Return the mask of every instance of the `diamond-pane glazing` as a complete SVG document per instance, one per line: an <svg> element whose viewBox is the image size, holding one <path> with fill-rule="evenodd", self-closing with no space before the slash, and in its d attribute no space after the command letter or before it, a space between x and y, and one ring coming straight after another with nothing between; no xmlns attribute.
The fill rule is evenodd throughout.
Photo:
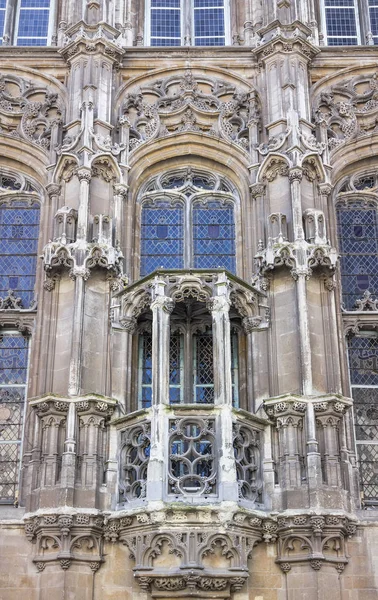
<svg viewBox="0 0 378 600"><path fill-rule="evenodd" d="M368 290L373 294L378 293L378 233L377 212L375 207L365 206L361 203L355 202L346 206L342 205L338 207L337 211L342 281L343 300L346 310L355 310L355 302L363 296L364 292Z"/></svg>
<svg viewBox="0 0 378 600"><path fill-rule="evenodd" d="M378 445L368 444L357 444L358 455L360 466L360 471L361 485L365 502L377 502L378 498Z"/></svg>
<svg viewBox="0 0 378 600"><path fill-rule="evenodd" d="M27 373L28 344L27 339L21 336L4 335L0 339L0 503L10 503L14 502L18 485L20 453L25 397L25 388Z"/></svg>
<svg viewBox="0 0 378 600"><path fill-rule="evenodd" d="M224 205L220 202L209 202L206 207L199 206L195 206L193 210L193 230L194 264L194 268L215 268L220 267L225 268L232 272L235 272L235 245L234 214L233 207L229 205Z"/></svg>
<svg viewBox="0 0 378 600"><path fill-rule="evenodd" d="M39 229L39 222L40 210L38 204L30 205L22 200L9 205L0 205L0 297L6 297L9 290L13 290L16 296L22 299L22 308L28 308L33 303Z"/></svg>
<svg viewBox="0 0 378 600"><path fill-rule="evenodd" d="M362 388L356 387L352 389L352 393L354 401L354 410L356 437L358 440L371 441L378 441L378 388Z"/></svg>
<svg viewBox="0 0 378 600"><path fill-rule="evenodd" d="M169 375L169 387L170 403L174 404L182 402L182 384L183 348L183 336L179 334L174 334L170 336Z"/></svg>
<svg viewBox="0 0 378 600"><path fill-rule="evenodd" d="M213 339L211 333L207 333L205 334L198 334L194 336L195 350L195 403L214 403L214 385L213 362Z"/></svg>
<svg viewBox="0 0 378 600"><path fill-rule="evenodd" d="M139 336L139 402L140 408L147 408L151 406L152 400L152 338L151 334L144 334Z"/></svg>
<svg viewBox="0 0 378 600"><path fill-rule="evenodd" d="M141 238L141 276L145 275L159 268L174 269L184 268L183 255L183 209L180 207L173 207L164 202L156 202L154 206L143 206L142 211Z"/></svg>

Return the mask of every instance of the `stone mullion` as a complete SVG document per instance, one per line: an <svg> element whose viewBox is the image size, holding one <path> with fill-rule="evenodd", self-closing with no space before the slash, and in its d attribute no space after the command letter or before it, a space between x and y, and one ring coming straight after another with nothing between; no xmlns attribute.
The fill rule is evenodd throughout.
<svg viewBox="0 0 378 600"><path fill-rule="evenodd" d="M151 448L147 482L147 495L150 500L162 500L164 493L164 483L166 478L167 458L166 438L168 424L165 415L165 408L169 403L169 358L170 336L170 314L173 310L174 304L170 298L164 295L165 282L156 278L153 288L154 298L151 307L153 317L152 322L152 396L151 419Z"/></svg>
<svg viewBox="0 0 378 600"><path fill-rule="evenodd" d="M71 352L69 378L68 392L70 396L77 396L80 394L81 382L81 362L82 342L83 326L84 308L85 286L84 277L78 274L78 275L75 279L74 309L71 348Z"/></svg>
<svg viewBox="0 0 378 600"><path fill-rule="evenodd" d="M219 456L219 473L220 495L225 500L238 500L238 492L235 461L233 447L232 412L232 387L231 364L231 345L229 312L230 304L228 297L227 283L221 274L216 285L217 295L209 301L212 318L213 351L214 387L214 404L220 408L220 432L221 446Z"/></svg>
<svg viewBox="0 0 378 600"><path fill-rule="evenodd" d="M75 403L71 401L69 404L66 426L66 435L64 445L64 451L62 457L61 481L60 483L65 505L73 505L74 497L75 480L76 472L76 433L77 419Z"/></svg>
<svg viewBox="0 0 378 600"><path fill-rule="evenodd" d="M59 429L64 418L65 417L49 416L43 418L43 455L41 485L41 487L54 487L57 481L58 464L59 450L58 446L59 438Z"/></svg>
<svg viewBox="0 0 378 600"><path fill-rule="evenodd" d="M104 418L90 414L87 414L80 417L85 433L83 449L82 475L82 487L90 488L96 491L101 483L100 478L100 458L102 453L101 442L101 436L100 432L104 425Z"/></svg>

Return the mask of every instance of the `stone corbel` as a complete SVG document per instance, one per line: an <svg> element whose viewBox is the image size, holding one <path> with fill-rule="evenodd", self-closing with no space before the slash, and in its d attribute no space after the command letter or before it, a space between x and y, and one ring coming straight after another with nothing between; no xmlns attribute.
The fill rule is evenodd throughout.
<svg viewBox="0 0 378 600"><path fill-rule="evenodd" d="M356 533L357 522L344 515L334 514L315 515L311 514L280 515L277 520L278 527L277 532L277 557L276 561L284 573L288 573L294 566L309 563L312 568L317 571L321 569L324 564L328 564L334 566L338 573L342 573L349 560L347 545L348 538Z"/></svg>
<svg viewBox="0 0 378 600"><path fill-rule="evenodd" d="M63 570L68 570L72 563L88 563L93 572L97 571L104 559L103 554L103 517L98 515L80 514L47 514L30 517L25 520L25 532L27 539L35 545L35 553L33 559L34 564L39 572L43 571L48 564L58 562Z"/></svg>

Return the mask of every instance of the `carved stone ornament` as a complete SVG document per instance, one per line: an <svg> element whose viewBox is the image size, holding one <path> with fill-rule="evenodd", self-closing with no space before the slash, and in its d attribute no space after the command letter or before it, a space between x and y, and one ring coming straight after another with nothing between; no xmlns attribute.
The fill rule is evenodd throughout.
<svg viewBox="0 0 378 600"><path fill-rule="evenodd" d="M184 75L175 75L129 92L123 105L121 119L127 118L129 142L129 150L132 151L147 141L183 132L194 132L218 137L236 144L244 150L249 151L249 126L259 120L259 110L257 96L254 91L240 90L228 83L202 75L197 77L191 70L187 70ZM156 97L155 101L147 101L147 97Z"/></svg>
<svg viewBox="0 0 378 600"><path fill-rule="evenodd" d="M124 50L119 44L117 40L120 34L118 30L104 22L93 24L89 24L82 21L65 30L65 35L63 41L63 46L59 51L68 63L71 63L74 58L81 53L86 54L95 54L97 53L105 55L116 67L121 60Z"/></svg>
<svg viewBox="0 0 378 600"><path fill-rule="evenodd" d="M298 564L309 563L314 570L320 570L324 564L333 565L338 573L342 573L349 560L347 545L348 538L355 533L357 524L344 515L320 515L302 514L278 519L277 540L277 557L276 561L284 572L288 572L293 567Z"/></svg>
<svg viewBox="0 0 378 600"><path fill-rule="evenodd" d="M37 145L45 151L49 150L52 137L52 131L54 127L59 127L62 119L63 105L56 92L40 85L11 74L0 75L0 99L1 133L24 139ZM17 93L13 92L16 88ZM43 96L44 100L39 99Z"/></svg>
<svg viewBox="0 0 378 600"><path fill-rule="evenodd" d="M345 142L355 138L372 134L377 132L378 98L378 73L359 75L348 80L344 80L321 92L317 100L315 112L315 121L326 133L326 139L331 150L335 149Z"/></svg>
<svg viewBox="0 0 378 600"><path fill-rule="evenodd" d="M38 571L43 571L50 562L58 562L63 571L69 569L73 562L88 562L92 570L97 570L103 561L103 517L98 515L45 514L27 518L25 522L25 529L26 537L35 545L34 562Z"/></svg>

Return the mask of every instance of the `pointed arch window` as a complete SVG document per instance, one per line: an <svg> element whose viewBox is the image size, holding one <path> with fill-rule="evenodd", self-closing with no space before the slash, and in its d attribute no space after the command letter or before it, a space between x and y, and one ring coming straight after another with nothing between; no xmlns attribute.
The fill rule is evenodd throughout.
<svg viewBox="0 0 378 600"><path fill-rule="evenodd" d="M140 275L144 276L158 268L173 269L189 268L204 269L224 268L232 272L236 271L235 248L235 204L230 185L220 179L202 174L191 174L188 176L178 174L157 179L147 186L147 190L142 194L141 225L141 260Z"/></svg>

